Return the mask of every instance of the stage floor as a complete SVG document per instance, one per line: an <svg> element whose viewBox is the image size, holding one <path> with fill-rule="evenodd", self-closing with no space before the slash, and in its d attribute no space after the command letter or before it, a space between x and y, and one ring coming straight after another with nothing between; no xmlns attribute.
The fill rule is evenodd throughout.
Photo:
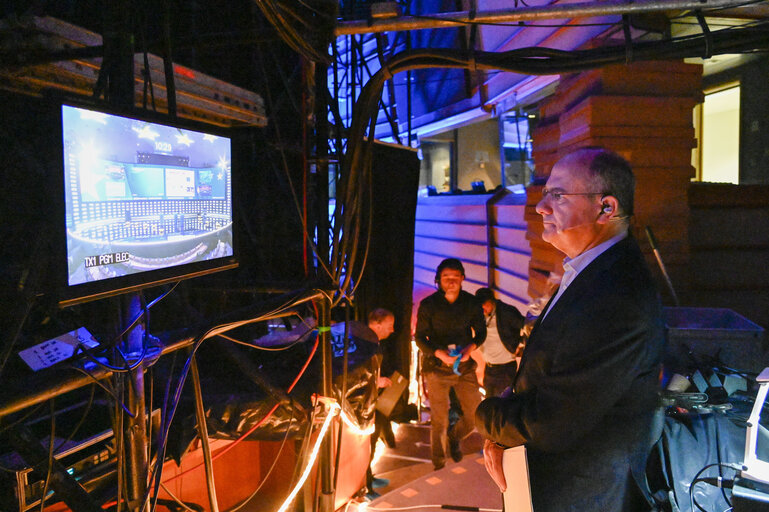
<svg viewBox="0 0 769 512"><path fill-rule="evenodd" d="M348 511L381 510L454 510L503 511L501 494L485 470L481 452L482 440L476 432L472 434L462 442L461 446L464 456L462 462L456 463L449 459L445 467L435 472L430 461L429 425L400 424L395 432L396 448L386 448L373 467L376 477L389 480L389 485L375 490L380 496L373 499L350 504Z"/></svg>

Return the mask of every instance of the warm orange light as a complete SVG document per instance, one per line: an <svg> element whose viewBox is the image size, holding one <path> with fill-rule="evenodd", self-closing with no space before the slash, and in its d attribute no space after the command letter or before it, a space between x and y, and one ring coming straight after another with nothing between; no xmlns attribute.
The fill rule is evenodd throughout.
<svg viewBox="0 0 769 512"><path fill-rule="evenodd" d="M189 79L194 80L196 77L195 72L192 70L183 66L178 65L174 65L174 73Z"/></svg>

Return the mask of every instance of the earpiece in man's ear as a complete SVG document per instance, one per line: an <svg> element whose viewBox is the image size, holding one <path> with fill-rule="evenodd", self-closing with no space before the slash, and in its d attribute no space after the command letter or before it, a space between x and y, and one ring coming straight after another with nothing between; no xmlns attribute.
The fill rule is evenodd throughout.
<svg viewBox="0 0 769 512"><path fill-rule="evenodd" d="M609 204L605 203L602 204L602 209L601 214L609 214L612 212L612 208Z"/></svg>

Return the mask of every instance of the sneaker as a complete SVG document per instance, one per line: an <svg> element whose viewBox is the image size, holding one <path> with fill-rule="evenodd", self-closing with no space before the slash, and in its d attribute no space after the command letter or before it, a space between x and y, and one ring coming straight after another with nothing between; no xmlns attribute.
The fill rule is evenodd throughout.
<svg viewBox="0 0 769 512"><path fill-rule="evenodd" d="M380 488L388 486L391 482L387 479L374 477L371 483L371 488L376 489L376 488Z"/></svg>

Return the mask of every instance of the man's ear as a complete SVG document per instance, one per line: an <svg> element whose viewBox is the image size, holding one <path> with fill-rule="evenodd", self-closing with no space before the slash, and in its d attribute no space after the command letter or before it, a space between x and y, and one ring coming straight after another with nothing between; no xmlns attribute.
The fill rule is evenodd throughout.
<svg viewBox="0 0 769 512"><path fill-rule="evenodd" d="M600 212L597 221L599 223L604 223L612 220L616 220L623 217L620 212L619 203L616 197L612 195L604 195L601 199Z"/></svg>

